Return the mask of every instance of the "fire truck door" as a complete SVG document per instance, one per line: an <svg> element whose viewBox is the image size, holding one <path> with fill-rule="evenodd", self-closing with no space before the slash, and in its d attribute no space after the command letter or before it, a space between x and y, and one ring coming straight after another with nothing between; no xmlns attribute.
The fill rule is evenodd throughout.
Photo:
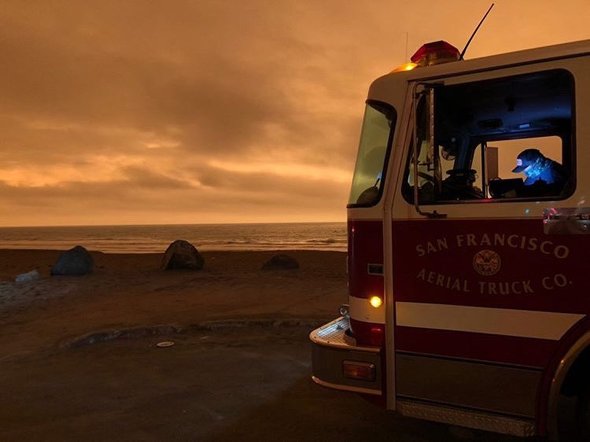
<svg viewBox="0 0 590 442"><path fill-rule="evenodd" d="M543 213L562 212L580 202L571 178L575 175L573 78L567 70L530 68L532 72L481 74L468 79L452 79L417 97L414 136L407 141L405 162L392 211L392 273L395 331L396 401L412 401L470 410L480 410L532 420L536 415L536 400L544 371L564 335L587 314L587 302L578 295L590 266L584 252L590 245L590 235L549 234L544 230ZM521 152L533 148L558 164L568 179L553 183L545 179L528 185L517 161Z"/></svg>

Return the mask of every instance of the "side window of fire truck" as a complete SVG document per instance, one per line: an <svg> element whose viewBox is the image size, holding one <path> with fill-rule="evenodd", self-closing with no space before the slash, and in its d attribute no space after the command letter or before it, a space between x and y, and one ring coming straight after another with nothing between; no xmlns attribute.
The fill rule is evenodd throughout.
<svg viewBox="0 0 590 442"><path fill-rule="evenodd" d="M575 182L575 160L573 140L573 93L574 87L572 74L564 70L551 70L521 75L454 85L434 85L429 99L435 103L430 105L430 115L434 115L434 125L420 113L420 102L417 107L416 132L418 143L418 167L417 195L421 204L461 201L479 201L493 199L563 199L573 193ZM413 202L414 165L411 152L403 190L406 200ZM426 130L426 126L434 127L434 148L424 148L427 139L419 135Z"/></svg>
<svg viewBox="0 0 590 442"><path fill-rule="evenodd" d="M379 200L382 194L386 162L396 121L396 113L390 106L376 102L368 102L365 110L360 141L348 207L365 207L375 205Z"/></svg>

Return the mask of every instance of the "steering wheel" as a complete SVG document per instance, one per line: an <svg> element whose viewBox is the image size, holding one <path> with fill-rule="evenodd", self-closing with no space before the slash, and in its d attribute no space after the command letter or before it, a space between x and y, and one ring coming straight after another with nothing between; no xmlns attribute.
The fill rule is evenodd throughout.
<svg viewBox="0 0 590 442"><path fill-rule="evenodd" d="M483 192L477 190L473 188L473 183L475 179L476 170L472 169L452 169L446 172L449 176L449 178L443 181L443 188L454 195L457 198L483 198Z"/></svg>

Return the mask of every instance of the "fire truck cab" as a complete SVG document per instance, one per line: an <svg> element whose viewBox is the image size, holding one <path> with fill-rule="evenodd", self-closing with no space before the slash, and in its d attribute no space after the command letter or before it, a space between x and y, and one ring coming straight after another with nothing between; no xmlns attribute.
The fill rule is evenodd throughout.
<svg viewBox="0 0 590 442"><path fill-rule="evenodd" d="M348 252L349 304L342 306L339 318L311 332L313 380L320 385L372 396L387 408L408 416L519 436L544 435L557 439L560 428L558 409L562 396L577 398L577 432L590 430L590 172L590 48L588 40L463 61L457 50L443 41L423 45L409 63L374 81L369 89L348 208Z"/></svg>

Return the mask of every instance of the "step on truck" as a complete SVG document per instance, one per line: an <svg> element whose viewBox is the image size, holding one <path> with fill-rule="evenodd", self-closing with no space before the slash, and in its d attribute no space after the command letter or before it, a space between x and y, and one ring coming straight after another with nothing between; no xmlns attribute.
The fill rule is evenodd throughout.
<svg viewBox="0 0 590 442"><path fill-rule="evenodd" d="M590 40L463 61L457 49L443 41L423 45L408 63L375 80L369 89L347 213L349 298L337 319L311 332L313 380L322 386L360 393L401 415L519 436L541 435L556 439L563 425L559 410L565 399L576 402L574 416L569 422L579 434L590 434L590 153Z"/></svg>

